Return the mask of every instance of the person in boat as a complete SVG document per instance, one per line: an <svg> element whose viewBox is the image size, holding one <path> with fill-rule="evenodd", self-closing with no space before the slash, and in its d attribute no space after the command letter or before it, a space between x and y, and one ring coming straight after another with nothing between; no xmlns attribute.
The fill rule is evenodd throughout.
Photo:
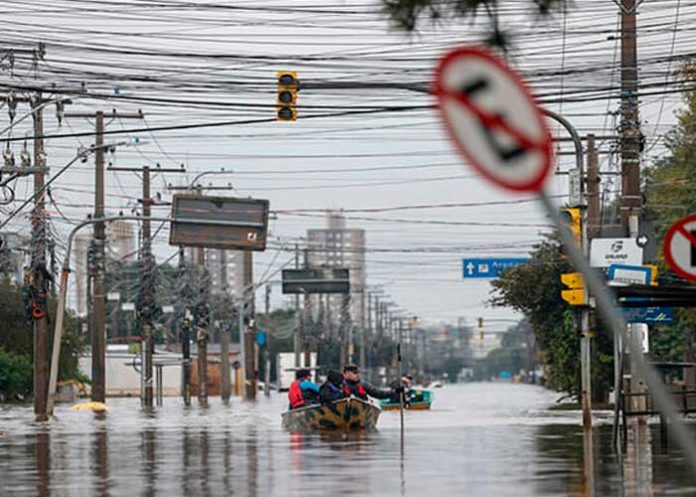
<svg viewBox="0 0 696 497"><path fill-rule="evenodd" d="M343 370L344 382L343 389L347 397L351 395L363 400L368 400L368 396L380 399L387 399L392 397L396 393L391 389L381 389L369 384L369 383L361 381L359 369L357 365L350 364L345 366Z"/></svg>
<svg viewBox="0 0 696 497"><path fill-rule="evenodd" d="M389 403L399 404L401 401L400 396L403 395L404 405L408 406L411 400L411 389L413 377L411 375L404 373L400 379L394 381L389 385L393 393Z"/></svg>
<svg viewBox="0 0 696 497"><path fill-rule="evenodd" d="M290 385L288 393L289 405L289 409L296 409L317 403L319 396L319 388L315 383L310 380L311 374L309 370L305 369L298 369L295 374L295 381Z"/></svg>
<svg viewBox="0 0 696 497"><path fill-rule="evenodd" d="M347 397L344 388L345 386L343 374L339 371L335 370L329 370L326 381L321 386L319 390L319 395L320 403L325 404L329 404L333 402Z"/></svg>

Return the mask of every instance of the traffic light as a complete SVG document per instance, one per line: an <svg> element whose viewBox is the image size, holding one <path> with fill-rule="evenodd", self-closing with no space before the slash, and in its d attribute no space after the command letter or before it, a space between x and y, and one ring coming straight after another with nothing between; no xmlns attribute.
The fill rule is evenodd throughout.
<svg viewBox="0 0 696 497"><path fill-rule="evenodd" d="M580 246L582 238L582 213L580 208L562 208L560 213L562 221L567 225L573 235L577 245Z"/></svg>
<svg viewBox="0 0 696 497"><path fill-rule="evenodd" d="M296 121L297 117L297 95L299 88L299 84L296 72L284 71L279 71L277 74L278 79L277 98L277 120L284 121Z"/></svg>
<svg viewBox="0 0 696 497"><path fill-rule="evenodd" d="M584 280L581 273L578 272L574 273L569 273L561 274L561 280L563 284L569 288L569 290L562 290L561 296L564 301L573 306L585 305Z"/></svg>

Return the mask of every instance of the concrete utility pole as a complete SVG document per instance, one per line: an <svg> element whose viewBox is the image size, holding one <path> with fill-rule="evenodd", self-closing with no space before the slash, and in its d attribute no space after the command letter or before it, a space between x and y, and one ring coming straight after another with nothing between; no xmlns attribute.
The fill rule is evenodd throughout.
<svg viewBox="0 0 696 497"><path fill-rule="evenodd" d="M244 276L243 280L244 296L244 300L247 310L245 314L246 319L241 334L243 338L241 345L244 354L243 361L243 366L244 400L256 400L256 368L255 345L254 334L250 332L248 324L252 323L254 318L254 300L255 290L253 284L253 252L249 250L244 250Z"/></svg>
<svg viewBox="0 0 696 497"><path fill-rule="evenodd" d="M229 351L231 327L223 324L220 331L220 339L221 361L220 365L221 385L221 399L223 403L228 404L231 393L231 381L230 372ZM223 298L223 302L227 303L228 299L228 287L227 283L228 279L227 268L227 251L221 248L218 253L220 265L220 275L221 291Z"/></svg>
<svg viewBox="0 0 696 497"><path fill-rule="evenodd" d="M621 219L626 235L634 239L638 234L641 204L640 177L640 158L642 150L643 138L640 126L638 100L637 35L637 10L638 2L634 0L621 0L621 127L621 164L622 176ZM630 378L629 391L633 394L645 393L645 385L638 380L638 372L632 359L630 363ZM628 339L636 341L640 349L641 335L636 326L628 324ZM634 409L645 411L645 396L635 396L631 398ZM640 417L638 422L644 422L646 418ZM624 347L619 342L618 347Z"/></svg>
<svg viewBox="0 0 696 497"><path fill-rule="evenodd" d="M294 300L294 306L296 322L296 329L293 338L293 348L295 356L295 368L300 368L302 363L301 364L300 355L303 347L302 327L302 318L300 314L299 298L299 294L296 294ZM299 244L295 243L295 269L299 269Z"/></svg>
<svg viewBox="0 0 696 497"><path fill-rule="evenodd" d="M35 209L32 218L33 223L32 242L32 293L36 307L42 312L32 313L34 321L34 348L33 352L34 360L33 368L34 410L38 422L47 420L46 410L48 397L48 356L49 342L47 308L46 303L48 282L45 277L47 273L46 266L46 249L47 231L45 215L45 193L40 193L35 200ZM45 179L42 100L41 93L38 93L32 105L34 109L34 163L36 170L34 177L34 188L35 194L43 191Z"/></svg>
<svg viewBox="0 0 696 497"><path fill-rule="evenodd" d="M270 330L266 329L266 341L264 351L264 393L266 397L270 397L270 377L271 369L270 346ZM267 321L270 325L270 307L271 285L267 283L265 293L265 313Z"/></svg>
<svg viewBox="0 0 696 497"><path fill-rule="evenodd" d="M94 257L93 300L94 326L92 338L92 384L91 401L105 402L105 357L106 353L105 318L105 224L99 221L94 227ZM104 199L105 195L104 188L104 113L100 111L96 113L95 164L95 202L94 219L104 218Z"/></svg>
<svg viewBox="0 0 696 497"><path fill-rule="evenodd" d="M197 289L197 299L196 308L194 313L196 334L197 350L198 394L198 402L201 407L208 407L207 376L208 359L207 356L207 345L209 337L207 326L207 321L209 317L207 314L206 302L204 302L205 285L204 276L206 275L205 266L205 248L196 248L196 262L199 269L199 275Z"/></svg>
<svg viewBox="0 0 696 497"><path fill-rule="evenodd" d="M638 100L637 38L637 0L621 0L621 124L620 128L621 140L621 158L622 180L621 213L622 222L628 233L629 227L629 218L639 216L641 205L640 176L640 159L643 137L640 126Z"/></svg>
<svg viewBox="0 0 696 497"><path fill-rule="evenodd" d="M105 226L103 222L97 222L94 226L93 242L94 250L93 277L93 301L92 306L93 318L92 343L92 382L91 401L105 402L105 367L106 343L105 322L106 318L105 271ZM95 198L94 219L98 220L104 218L104 199L105 195L104 174L104 111L98 111L94 113L66 113L65 118L95 118ZM118 117L123 119L132 118L141 119L145 116L141 113L135 114L118 114ZM116 117L115 109L112 117Z"/></svg>
<svg viewBox="0 0 696 497"><path fill-rule="evenodd" d="M141 395L141 400L143 407L152 408L154 395L153 374L153 357L155 345L154 328L154 313L156 305L155 296L155 284L156 262L152 254L151 217L151 207L155 204L151 196L151 173L153 169L148 166L139 167L109 167L108 171L123 172L142 172L142 197L140 201L142 205L143 214L140 261L140 288L138 300L138 313L143 334L142 347L142 366L143 388ZM180 168L165 168L157 167L154 171L165 173L186 172Z"/></svg>
<svg viewBox="0 0 696 497"><path fill-rule="evenodd" d="M587 135L587 186L586 195L588 204L587 209L588 240L598 237L601 231L601 223L600 186L601 182L599 172L599 164L595 138L594 134Z"/></svg>
<svg viewBox="0 0 696 497"><path fill-rule="evenodd" d="M150 171L147 166L143 170L143 195L142 202L143 208L142 239L142 252L141 256L143 263L141 270L141 289L145 309L142 326L143 331L144 359L143 366L144 382L143 403L146 408L153 408L153 363L154 343L153 324L151 320L154 303L154 274L155 269L151 252L151 229L150 220L151 214Z"/></svg>

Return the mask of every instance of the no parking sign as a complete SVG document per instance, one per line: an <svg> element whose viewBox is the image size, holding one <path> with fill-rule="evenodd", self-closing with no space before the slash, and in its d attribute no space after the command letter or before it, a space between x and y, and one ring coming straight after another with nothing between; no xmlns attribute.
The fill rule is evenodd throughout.
<svg viewBox="0 0 696 497"><path fill-rule="evenodd" d="M450 52L440 61L435 74L434 92L437 96L440 110L450 137L460 152L486 178L507 189L518 191L541 191L545 180L552 169L552 140L542 113L521 78L506 62L489 50L481 47L465 47Z"/></svg>
<svg viewBox="0 0 696 497"><path fill-rule="evenodd" d="M688 280L696 280L696 215L690 215L678 221L670 228L665 237L664 244L664 251L666 260L670 267L679 275Z"/></svg>

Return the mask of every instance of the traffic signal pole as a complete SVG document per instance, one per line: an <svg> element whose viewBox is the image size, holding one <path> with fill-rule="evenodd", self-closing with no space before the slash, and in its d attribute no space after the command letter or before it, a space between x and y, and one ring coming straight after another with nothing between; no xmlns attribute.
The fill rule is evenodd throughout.
<svg viewBox="0 0 696 497"><path fill-rule="evenodd" d="M592 396L591 381L591 351L589 294L586 282L583 286L583 304L579 312L579 329L581 336L581 396L583 416L583 426L586 430L592 428L592 419L591 415L592 407L591 400ZM578 197L579 205L570 206L580 208L580 251L585 260L588 260L589 252L589 245L586 200L584 157L584 152L581 138L574 126L562 116L546 109L542 109L543 114L561 124L570 134L574 144L576 160L576 167L579 178L579 193Z"/></svg>

